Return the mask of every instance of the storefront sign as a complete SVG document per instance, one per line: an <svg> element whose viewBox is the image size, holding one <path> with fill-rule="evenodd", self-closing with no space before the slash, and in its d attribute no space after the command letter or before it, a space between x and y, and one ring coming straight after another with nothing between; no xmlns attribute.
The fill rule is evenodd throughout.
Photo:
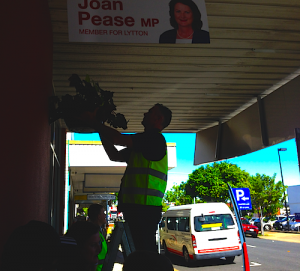
<svg viewBox="0 0 300 271"><path fill-rule="evenodd" d="M87 195L87 199L90 200L115 200L116 198L116 196L111 194L90 194L92 195Z"/></svg>
<svg viewBox="0 0 300 271"><path fill-rule="evenodd" d="M209 38L206 8L204 0L187 0L186 5L180 6L173 0L153 0L149 1L131 0L112 1L106 0L68 0L68 20L69 42L105 42L128 43L175 43L176 31L170 23L169 6L169 2L175 9L173 17L179 27L189 25L193 28L191 37L183 36L185 39L181 40L181 43L209 43ZM161 35L169 30L175 30L165 34L163 39L160 39ZM182 12L180 16L175 17L175 12ZM198 22L201 15L202 27ZM175 33L174 40L171 36ZM177 40L182 38L177 36Z"/></svg>

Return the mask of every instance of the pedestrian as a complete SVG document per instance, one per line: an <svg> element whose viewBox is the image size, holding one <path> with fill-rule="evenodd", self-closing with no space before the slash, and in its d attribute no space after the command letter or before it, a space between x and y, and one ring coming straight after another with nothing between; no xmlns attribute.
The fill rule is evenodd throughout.
<svg viewBox="0 0 300 271"><path fill-rule="evenodd" d="M99 246L100 244L100 252L98 255L98 260L97 271L101 271L107 251L107 245L106 240L104 236L106 236L103 231L103 225L106 229L106 215L104 211L104 207L102 205L98 204L91 204L88 210L89 223L90 222L95 225L99 228L99 235L100 241Z"/></svg>
<svg viewBox="0 0 300 271"><path fill-rule="evenodd" d="M99 231L99 227L87 221L78 221L72 225L68 230L65 236L68 237L72 237L76 241L77 247L77 251L73 258L71 264L64 270L82 271L95 271L97 267L98 263L98 255L101 251L99 243L100 243ZM63 267L65 265L60 265ZM58 270L62 270L64 269L60 269Z"/></svg>
<svg viewBox="0 0 300 271"><path fill-rule="evenodd" d="M111 161L117 161L126 162L127 166L123 177L121 181L121 185L118 197L118 211L123 213L125 221L128 223L135 246L137 250L145 250L156 251L156 234L157 226L161 218L162 205L162 201L167 185L167 173L168 169L167 148L165 139L161 132L165 128L170 124L172 116L171 110L161 104L157 103L145 113L142 122L144 128L144 132L135 134L122 134L116 130L101 123L97 122L95 117L96 113L83 116L84 118L99 134L104 148ZM114 145L119 145L128 147L119 151Z"/></svg>

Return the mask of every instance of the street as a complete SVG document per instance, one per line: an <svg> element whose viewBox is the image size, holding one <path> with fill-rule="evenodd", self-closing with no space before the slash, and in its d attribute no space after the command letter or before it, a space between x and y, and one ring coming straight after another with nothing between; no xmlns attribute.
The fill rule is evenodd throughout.
<svg viewBox="0 0 300 271"><path fill-rule="evenodd" d="M300 262L299 257L300 247L300 243L294 243L278 241L275 241L257 238L246 237L246 240L251 270L280 271L299 270ZM173 255L169 257L172 262L175 269L179 271L196 270L201 268L201 271L227 271L234 271L243 270L242 265L242 256L235 258L234 264L227 264L223 259L215 260L205 260L193 263L190 267L186 267L183 258Z"/></svg>

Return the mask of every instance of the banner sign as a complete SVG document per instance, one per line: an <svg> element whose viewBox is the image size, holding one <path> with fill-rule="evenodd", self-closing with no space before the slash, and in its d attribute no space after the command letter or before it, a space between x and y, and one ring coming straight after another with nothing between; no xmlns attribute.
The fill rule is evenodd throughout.
<svg viewBox="0 0 300 271"><path fill-rule="evenodd" d="M119 0L115 1L105 0L68 0L68 20L69 42L101 42L124 43L210 43L206 9L204 0L184 0L185 5L175 0L151 0L147 1L133 0Z"/></svg>
<svg viewBox="0 0 300 271"><path fill-rule="evenodd" d="M116 198L116 196L112 194L89 194L88 196L87 194L87 199L90 200L115 200Z"/></svg>

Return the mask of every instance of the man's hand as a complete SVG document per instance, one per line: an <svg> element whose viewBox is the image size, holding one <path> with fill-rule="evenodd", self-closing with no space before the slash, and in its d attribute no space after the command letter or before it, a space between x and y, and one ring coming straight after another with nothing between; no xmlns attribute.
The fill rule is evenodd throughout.
<svg viewBox="0 0 300 271"><path fill-rule="evenodd" d="M101 139L103 140L104 138L111 143L115 145L125 146L128 147L132 147L132 140L130 135L126 134L122 134L118 131L110 127L106 126L96 118L97 112L99 108L98 108L93 112L84 112L80 117L80 119L84 121L88 126L96 130L99 134Z"/></svg>

